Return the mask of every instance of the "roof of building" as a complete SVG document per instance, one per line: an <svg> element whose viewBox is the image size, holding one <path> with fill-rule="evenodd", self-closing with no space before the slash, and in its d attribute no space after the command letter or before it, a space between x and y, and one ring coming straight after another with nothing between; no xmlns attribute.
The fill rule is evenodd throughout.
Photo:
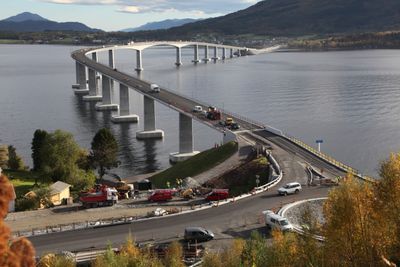
<svg viewBox="0 0 400 267"><path fill-rule="evenodd" d="M68 184L61 181L57 181L57 182L51 185L50 186L50 190L51 194L55 194L60 193L66 189L72 186Z"/></svg>

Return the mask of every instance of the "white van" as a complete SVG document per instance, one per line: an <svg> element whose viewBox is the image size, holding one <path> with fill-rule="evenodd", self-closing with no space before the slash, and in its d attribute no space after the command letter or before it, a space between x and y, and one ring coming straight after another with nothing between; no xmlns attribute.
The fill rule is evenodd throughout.
<svg viewBox="0 0 400 267"><path fill-rule="evenodd" d="M267 210L262 212L265 218L265 223L268 229L277 229L284 232L291 231L293 230L293 225L291 225L287 219L277 214L270 210Z"/></svg>
<svg viewBox="0 0 400 267"><path fill-rule="evenodd" d="M156 84L151 84L150 87L151 91L155 93L159 93L160 91L160 87Z"/></svg>

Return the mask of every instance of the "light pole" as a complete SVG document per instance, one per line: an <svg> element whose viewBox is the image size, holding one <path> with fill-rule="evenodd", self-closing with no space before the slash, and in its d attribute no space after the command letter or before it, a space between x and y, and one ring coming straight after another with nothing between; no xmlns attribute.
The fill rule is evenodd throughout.
<svg viewBox="0 0 400 267"><path fill-rule="evenodd" d="M256 177L256 187L258 187L260 182L259 178L261 177L258 175L254 176Z"/></svg>
<svg viewBox="0 0 400 267"><path fill-rule="evenodd" d="M316 139L316 142L318 146L318 152L320 152L321 148L321 143L323 143L323 140L322 139L318 139L317 141Z"/></svg>

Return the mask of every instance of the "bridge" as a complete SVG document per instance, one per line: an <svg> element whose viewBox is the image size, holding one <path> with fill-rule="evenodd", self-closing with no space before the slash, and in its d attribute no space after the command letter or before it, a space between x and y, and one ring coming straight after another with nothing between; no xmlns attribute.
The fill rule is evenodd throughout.
<svg viewBox="0 0 400 267"><path fill-rule="evenodd" d="M77 81L81 81L80 86L86 86L86 79L79 79L84 73L82 69L88 68L89 78L89 90L96 78L95 72L100 73L103 87L103 103L110 88L111 79L120 83L120 116L131 116L126 101L130 88L144 95L144 110L145 130L137 133L137 138L162 138L161 130L157 129L155 123L154 102L160 103L178 112L179 116L179 155L188 157L196 153L193 151L192 120L196 120L224 134L225 141L239 138L258 145L272 146L273 152L283 172L283 178L277 186L290 182L297 181L304 183L305 172L302 163L321 169L326 173L332 176L342 176L347 173L351 173L357 177L369 181L374 180L362 175L356 170L332 158L313 149L297 139L288 135L277 129L251 120L224 110L222 115L231 117L243 127L241 131L233 132L223 128L218 122L211 121L203 116L192 112L193 106L199 105L207 108L208 104L179 94L162 87L160 93L151 93L150 82L141 80L124 73L114 70L113 60L108 66L97 63L93 54L102 51L108 51L118 49L114 46L94 49L89 48L79 50L72 53L72 57L77 63ZM250 221L257 221L257 215L263 210L282 206L283 201L292 202L298 200L326 196L329 189L325 187L304 187L302 193L282 199L272 190L229 204L217 208L198 211L187 215L181 215L102 228L88 229L31 237L30 238L39 254L48 251L58 251L67 250L74 251L92 248L104 248L108 241L117 244L123 243L128 234L133 234L138 243L156 237L160 240L176 239L185 227L193 225L208 226L216 233L218 238L224 238L235 235L229 231ZM87 58L91 53L92 59ZM130 49L125 47L121 49Z"/></svg>

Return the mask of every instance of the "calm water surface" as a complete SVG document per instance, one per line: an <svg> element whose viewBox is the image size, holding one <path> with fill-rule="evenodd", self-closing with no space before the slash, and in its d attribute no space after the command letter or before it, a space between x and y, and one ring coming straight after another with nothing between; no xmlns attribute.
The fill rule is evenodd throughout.
<svg viewBox="0 0 400 267"><path fill-rule="evenodd" d="M314 146L316 139L323 139L322 150L340 160L370 175L377 175L378 164L392 152L400 151L400 50L379 50L309 53L276 53L240 58L224 62L192 65L192 51L183 50L183 66L177 69L173 64L175 57L174 50L158 48L144 51L144 70L142 77L187 95L213 104L273 126L301 139ZM72 94L71 85L75 80L75 68L70 53L78 47L62 46L38 46L0 45L0 143L12 144L23 157L26 163L31 164L30 145L34 131L39 128L50 131L61 129L71 132L81 146L88 148L96 131L103 127L110 127L120 145L119 156L122 164L116 173L125 176L162 169L168 166L168 153L178 151L178 113L156 104L157 127L165 131L165 139L157 141L137 141L134 134L143 128L142 121L137 124L125 124L117 125L110 122L111 112L96 112L93 103L85 103ZM195 149L204 150L221 141L221 134L194 122ZM117 51L116 56L117 69L134 75L135 57L134 51ZM131 91L131 108L139 117L143 115L142 96ZM99 55L100 61L105 63L108 57L105 53ZM115 98L118 103L118 89Z"/></svg>

